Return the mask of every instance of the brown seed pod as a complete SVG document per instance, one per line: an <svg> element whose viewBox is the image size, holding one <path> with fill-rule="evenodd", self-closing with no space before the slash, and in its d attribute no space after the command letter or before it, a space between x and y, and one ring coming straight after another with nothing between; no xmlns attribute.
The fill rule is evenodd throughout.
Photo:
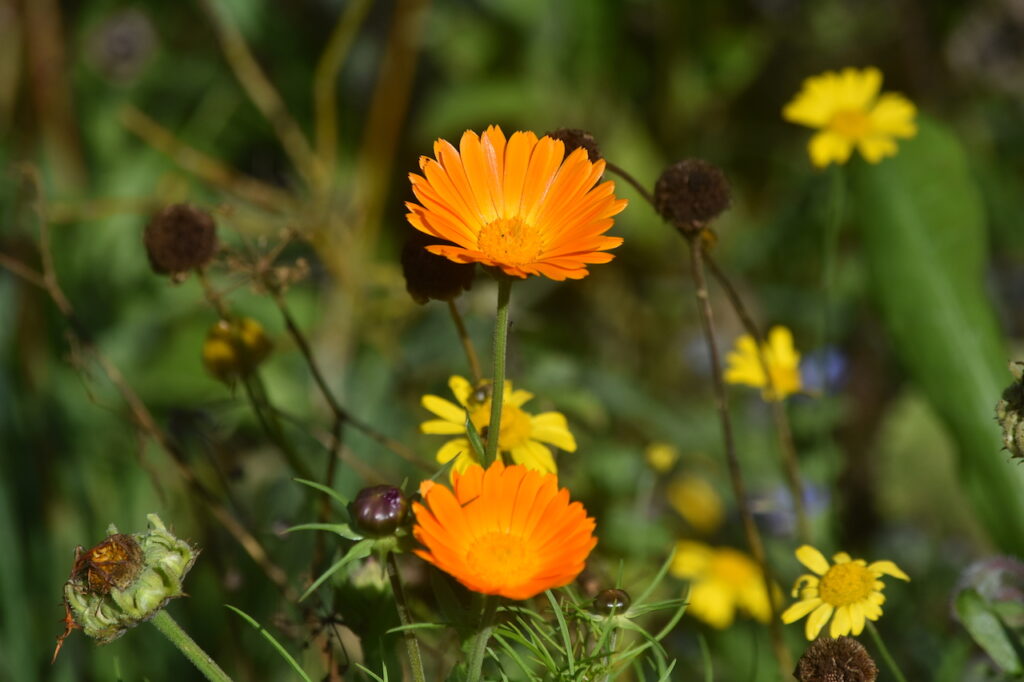
<svg viewBox="0 0 1024 682"><path fill-rule="evenodd" d="M212 259L217 247L216 228L212 216L205 211L186 204L174 204L163 209L154 216L145 229L144 243L153 271L159 274L177 275L204 265Z"/></svg>

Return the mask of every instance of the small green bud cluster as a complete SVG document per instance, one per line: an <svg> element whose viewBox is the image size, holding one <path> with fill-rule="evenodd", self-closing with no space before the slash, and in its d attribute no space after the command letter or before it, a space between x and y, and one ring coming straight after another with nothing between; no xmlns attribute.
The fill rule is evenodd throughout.
<svg viewBox="0 0 1024 682"><path fill-rule="evenodd" d="M146 533L120 534L112 526L108 531L108 539L90 551L76 553L75 567L64 588L64 595L76 625L99 643L107 643L119 637L132 627L151 618L172 598L183 596L182 582L197 557L199 550L170 533L156 514L148 514L149 529Z"/></svg>

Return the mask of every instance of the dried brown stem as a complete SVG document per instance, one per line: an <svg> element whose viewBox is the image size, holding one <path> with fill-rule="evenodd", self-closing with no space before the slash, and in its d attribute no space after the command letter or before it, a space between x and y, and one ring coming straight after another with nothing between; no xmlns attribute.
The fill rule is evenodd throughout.
<svg viewBox="0 0 1024 682"><path fill-rule="evenodd" d="M449 311L456 328L458 336L467 358L473 379L473 384L476 385L482 380L482 375L480 363L475 348L466 328L462 317L454 300L448 300L448 305Z"/></svg>

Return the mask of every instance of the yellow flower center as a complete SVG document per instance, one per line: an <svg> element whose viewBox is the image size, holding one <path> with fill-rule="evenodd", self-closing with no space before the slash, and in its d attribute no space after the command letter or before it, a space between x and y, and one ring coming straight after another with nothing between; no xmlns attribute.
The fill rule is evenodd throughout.
<svg viewBox="0 0 1024 682"><path fill-rule="evenodd" d="M823 601L836 607L856 603L866 599L874 592L874 584L875 578L867 568L855 562L848 562L832 566L819 581L819 595Z"/></svg>
<svg viewBox="0 0 1024 682"><path fill-rule="evenodd" d="M831 130L849 139L858 139L867 135L870 130L870 120L864 111L856 109L849 109L837 112L833 117L829 126Z"/></svg>
<svg viewBox="0 0 1024 682"><path fill-rule="evenodd" d="M498 448L503 451L509 451L524 444L531 439L532 431L531 416L518 407L507 403L503 407L501 421ZM474 425L482 435L490 420L491 401L489 398L486 402L471 411L471 419Z"/></svg>
<svg viewBox="0 0 1024 682"><path fill-rule="evenodd" d="M472 544L466 559L466 566L476 575L486 576L488 581L498 584L520 581L536 572L537 554L529 551L523 538L502 532L490 532L476 539Z"/></svg>
<svg viewBox="0 0 1024 682"><path fill-rule="evenodd" d="M498 262L513 265L521 265L535 262L541 253L543 246L540 233L517 216L513 218L499 218L485 225L480 231L477 238L477 246L481 252Z"/></svg>

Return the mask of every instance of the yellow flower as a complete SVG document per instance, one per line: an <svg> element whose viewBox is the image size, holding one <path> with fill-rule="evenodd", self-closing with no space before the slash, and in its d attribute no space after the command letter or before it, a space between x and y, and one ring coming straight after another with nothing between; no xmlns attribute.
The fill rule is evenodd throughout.
<svg viewBox="0 0 1024 682"><path fill-rule="evenodd" d="M915 121L916 109L911 101L898 93L885 93L879 96L882 74L877 68L869 67L862 70L847 68L838 73L830 71L815 77L806 78L799 94L784 107L782 114L786 121L821 130L810 139L808 150L813 164L822 168L833 162L846 164L854 146L869 163L878 163L881 159L897 154L897 145L894 138L912 138L917 132Z"/></svg>
<svg viewBox="0 0 1024 682"><path fill-rule="evenodd" d="M767 623L770 617L771 609L762 571L757 563L745 553L729 547L714 547L695 541L683 540L676 543L676 551L669 571L677 577L689 580L691 584L687 612L711 626L720 629L728 628L733 622L738 609L762 623ZM775 586L777 599L780 592Z"/></svg>
<svg viewBox="0 0 1024 682"><path fill-rule="evenodd" d="M576 450L576 442L568 428L566 418L559 412L546 412L533 416L520 408L534 396L525 390L515 390L510 382L506 380L498 447L501 452L510 454L513 461L530 469L546 473L558 473L551 450L544 443L571 452ZM451 376L449 386L458 403L454 403L434 395L423 395L422 406L440 418L423 422L420 428L423 433L448 435L465 434L467 410L475 429L483 436L490 419L491 403L489 382L475 388L462 376ZM463 436L448 441L437 451L436 460L443 465L456 457L453 470L462 473L472 464L478 462L468 438Z"/></svg>
<svg viewBox="0 0 1024 682"><path fill-rule="evenodd" d="M707 535L718 529L724 517L724 507L720 497L712 485L705 479L692 475L684 475L676 478L668 485L667 498L672 507L698 532Z"/></svg>
<svg viewBox="0 0 1024 682"><path fill-rule="evenodd" d="M834 565L830 565L820 551L808 545L803 545L795 551L796 558L816 575L803 574L795 582L791 596L801 598L781 615L784 623L790 624L810 614L806 624L805 633L808 640L815 639L827 621L832 618L829 634L832 638L850 634L861 635L866 619L876 621L882 614L881 605L886 601L882 592L884 585L880 578L886 575L909 581L909 577L891 561L885 560L868 563L862 559L853 559L845 551L833 555Z"/></svg>
<svg viewBox="0 0 1024 682"><path fill-rule="evenodd" d="M673 445L662 442L653 442L645 450L645 458L648 465L658 473L665 473L672 469L679 457L679 452Z"/></svg>
<svg viewBox="0 0 1024 682"><path fill-rule="evenodd" d="M802 390L802 382L799 369L800 355L794 348L792 333L786 327L776 326L770 330L767 342L762 345L764 361L767 365L771 379L769 387L753 338L749 335L743 335L737 340L735 349L728 354L726 359L727 363L724 378L727 383L746 385L762 389L764 400L783 400L788 396Z"/></svg>

